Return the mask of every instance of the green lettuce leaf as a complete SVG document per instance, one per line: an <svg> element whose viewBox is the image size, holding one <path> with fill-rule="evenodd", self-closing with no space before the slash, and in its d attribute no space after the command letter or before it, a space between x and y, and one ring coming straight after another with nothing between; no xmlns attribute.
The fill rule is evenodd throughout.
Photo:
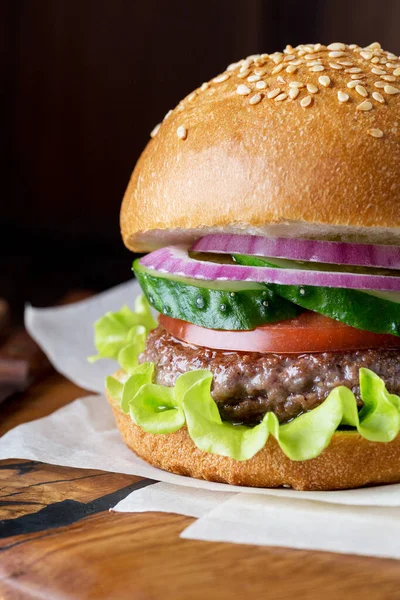
<svg viewBox="0 0 400 600"><path fill-rule="evenodd" d="M124 387L124 383L111 376L107 376L105 384L106 390L109 396L121 402L122 400L122 396Z"/></svg>
<svg viewBox="0 0 400 600"><path fill-rule="evenodd" d="M94 326L95 334L95 344L98 354L88 357L89 362L94 362L100 358L121 359L128 368L133 369L137 364L137 357L143 351L146 337L148 332L156 327L157 323L152 316L150 306L143 295L137 298L135 302L135 312L124 305L118 312L109 312L104 316L97 320ZM129 344L131 347L126 354L123 352Z"/></svg>
<svg viewBox="0 0 400 600"><path fill-rule="evenodd" d="M121 408L126 414L130 413L130 405L131 401L142 387L152 382L154 371L154 363L143 363L137 367L126 381L124 387L121 399Z"/></svg>
<svg viewBox="0 0 400 600"><path fill-rule="evenodd" d="M253 428L222 422L217 406L210 393L212 374L195 384L186 392L183 402L183 407L190 436L198 448L207 452L230 457L240 461L249 459L257 453L266 443L268 436L268 432L264 422Z"/></svg>
<svg viewBox="0 0 400 600"><path fill-rule="evenodd" d="M375 373L365 368L360 368L360 387L361 397L364 403L359 415L359 424L355 424L360 434L365 438L371 441L384 442L392 441L396 437L399 432L400 424L400 398L393 394L389 394L382 379L378 377Z"/></svg>
<svg viewBox="0 0 400 600"><path fill-rule="evenodd" d="M142 386L134 396L130 402L130 412L132 420L143 429L148 432L156 434L165 434L174 432L181 428L185 423L185 416L183 408L183 402L186 393L205 379L210 380L210 373L207 371L198 370L183 374L178 378L174 387L169 387L148 383Z"/></svg>

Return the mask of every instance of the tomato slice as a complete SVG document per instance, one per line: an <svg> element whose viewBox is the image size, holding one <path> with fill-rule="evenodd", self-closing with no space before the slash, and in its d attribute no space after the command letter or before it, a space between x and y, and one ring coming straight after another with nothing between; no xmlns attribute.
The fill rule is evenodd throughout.
<svg viewBox="0 0 400 600"><path fill-rule="evenodd" d="M385 347L400 347L400 337L386 334L378 334L354 328L319 314L307 311L294 318L259 327L250 331L236 331L214 330L195 325L185 321L172 318L162 314L159 318L159 322L171 335L180 340L194 345L216 349L236 351L266 353L281 353L285 354L351 350Z"/></svg>

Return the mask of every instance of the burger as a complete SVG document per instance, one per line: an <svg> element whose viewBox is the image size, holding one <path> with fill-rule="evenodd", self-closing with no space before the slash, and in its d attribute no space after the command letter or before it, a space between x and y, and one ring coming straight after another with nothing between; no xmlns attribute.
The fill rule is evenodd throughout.
<svg viewBox="0 0 400 600"><path fill-rule="evenodd" d="M121 208L121 235L127 248L144 256L133 261L133 270L143 292L134 305L131 297L119 312L107 314L94 325L98 356L117 359L121 368L106 381L107 396L124 442L149 464L181 475L244 486L273 487L285 486L301 490L331 490L400 482L400 59L376 43L364 47L334 43L288 46L280 53L253 55L228 66L225 71L191 93L157 125L132 174Z"/></svg>

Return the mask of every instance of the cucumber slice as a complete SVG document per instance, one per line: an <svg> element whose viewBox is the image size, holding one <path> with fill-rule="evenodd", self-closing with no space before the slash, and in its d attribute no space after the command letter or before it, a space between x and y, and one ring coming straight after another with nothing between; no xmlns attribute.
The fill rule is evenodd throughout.
<svg viewBox="0 0 400 600"><path fill-rule="evenodd" d="M271 289L263 284L242 282L222 282L202 281L160 273L142 266L137 258L133 264L133 270L150 304L157 310L172 317L190 322L200 326L212 329L235 330L250 330L261 325L295 317L301 310L297 305L287 301Z"/></svg>
<svg viewBox="0 0 400 600"><path fill-rule="evenodd" d="M351 289L307 286L300 286L272 284L267 285L284 298L302 307L335 319L348 325L363 330L400 336L400 306L398 293L365 292ZM235 255L234 258L238 264L246 265L279 267L284 268L283 262L287 268L293 268L294 261L287 261L243 255Z"/></svg>

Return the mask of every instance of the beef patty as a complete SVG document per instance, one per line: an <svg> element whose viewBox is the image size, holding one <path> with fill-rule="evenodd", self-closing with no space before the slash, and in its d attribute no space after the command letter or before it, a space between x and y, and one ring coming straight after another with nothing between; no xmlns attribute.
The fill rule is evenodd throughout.
<svg viewBox="0 0 400 600"><path fill-rule="evenodd" d="M140 357L140 362L154 362L156 383L167 386L173 386L177 377L181 374L194 369L209 369L213 374L212 395L218 406L222 419L234 423L257 424L268 411L273 411L281 422L285 422L320 405L334 387L343 385L352 390L357 399L358 407L362 406L359 387L359 368L368 367L384 380L390 393L400 394L400 349L376 349L340 352L330 352L296 355L267 354L224 351L192 346L175 339L161 325L148 334L145 352Z"/></svg>

